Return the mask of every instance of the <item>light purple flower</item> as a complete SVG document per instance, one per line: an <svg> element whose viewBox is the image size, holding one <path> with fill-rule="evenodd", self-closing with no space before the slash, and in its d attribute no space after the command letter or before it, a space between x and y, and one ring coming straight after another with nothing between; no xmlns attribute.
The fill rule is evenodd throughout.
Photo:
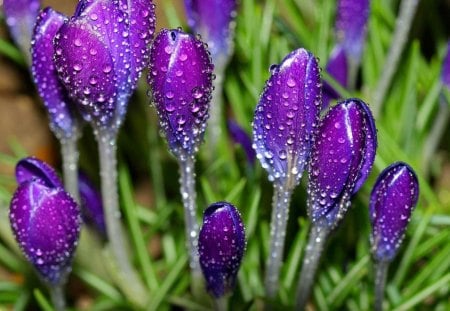
<svg viewBox="0 0 450 311"><path fill-rule="evenodd" d="M180 30L171 30L163 29L156 37L151 48L148 81L153 95L153 99L159 117L160 125L166 137L170 149L176 156L187 155L193 155L197 150L202 140L207 124L209 104L211 99L213 66L208 52L204 43L195 37Z"/></svg>
<svg viewBox="0 0 450 311"><path fill-rule="evenodd" d="M209 206L204 213L203 225L200 231L198 244L200 265L206 281L208 291L215 297L218 298L233 290L240 265L246 246L244 225L237 209L231 204L227 202L218 202Z"/></svg>
<svg viewBox="0 0 450 311"><path fill-rule="evenodd" d="M248 163L253 164L256 158L256 154L254 149L252 147L252 142L250 137L245 131L239 124L232 120L228 120L227 125L229 133L231 137L234 142L241 145L246 155Z"/></svg>
<svg viewBox="0 0 450 311"><path fill-rule="evenodd" d="M351 196L356 193L368 177L374 161L377 144L377 139L373 116L365 103L358 99L349 99L334 106L321 121L312 151L309 167L308 200L308 211L313 224L334 228L345 214L350 204Z"/></svg>
<svg viewBox="0 0 450 311"><path fill-rule="evenodd" d="M396 162L387 167L379 176L376 181L371 194L369 207L370 211L370 218L372 226L371 240L372 248L372 252L376 260L381 261L389 261L394 258L402 242L406 228L409 222L412 213L417 203L419 195L419 186L417 177L414 171L408 164L401 162Z"/></svg>
<svg viewBox="0 0 450 311"><path fill-rule="evenodd" d="M320 71L316 59L313 54L303 49L299 49L289 53L279 65L271 67L271 76L267 82L256 109L253 124L253 133L254 147L264 169L268 171L270 180L274 181L280 185L284 185L292 189L300 180L309 156L314 134L318 123L321 103L321 88Z"/></svg>
<svg viewBox="0 0 450 311"><path fill-rule="evenodd" d="M447 48L446 53L442 66L441 77L441 81L444 86L450 90L450 40L447 44Z"/></svg>
<svg viewBox="0 0 450 311"><path fill-rule="evenodd" d="M106 227L104 215L103 204L100 192L98 190L91 181L85 173L79 171L78 181L81 203L81 211L83 220L88 224L94 225L97 230L104 236L106 236Z"/></svg>
<svg viewBox="0 0 450 311"><path fill-rule="evenodd" d="M332 52L325 69L329 75L335 79L342 87L347 88L348 86L348 62L347 57L344 50L339 44ZM328 83L325 81L323 84L322 110L324 110L328 107L331 100L335 100L341 97L339 93Z"/></svg>

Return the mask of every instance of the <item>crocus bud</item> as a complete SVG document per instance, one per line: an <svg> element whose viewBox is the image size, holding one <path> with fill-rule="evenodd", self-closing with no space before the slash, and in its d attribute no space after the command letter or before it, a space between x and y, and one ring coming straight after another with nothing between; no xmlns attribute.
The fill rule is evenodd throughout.
<svg viewBox="0 0 450 311"><path fill-rule="evenodd" d="M53 188L41 183L37 179L20 184L11 201L9 217L13 233L26 258L32 263L42 278L53 286L63 283L70 269L80 230L80 216L78 207L74 200L61 188Z"/></svg>
<svg viewBox="0 0 450 311"><path fill-rule="evenodd" d="M57 32L67 19L64 15L55 11L50 8L46 8L40 12L37 19L36 26L34 29L33 38L31 49L32 59L32 71L34 80L44 104L49 114L51 128L55 134L60 139L70 138L78 132L78 122L74 105L68 97L65 89L59 80L53 61L54 48L53 45L53 40Z"/></svg>
<svg viewBox="0 0 450 311"><path fill-rule="evenodd" d="M236 16L237 0L212 0L208 1L202 0L184 0L188 19L188 23L195 33L199 33L208 45L215 65L220 66L225 62L231 53L233 48L232 39L234 32L234 20Z"/></svg>
<svg viewBox="0 0 450 311"><path fill-rule="evenodd" d="M117 130L124 118L128 100L132 93L143 68L148 60L147 56L150 42L154 29L154 6L150 0L136 0L125 3L121 1L96 0L80 1L75 14L69 21L61 27L55 38L55 63L59 77L66 88L71 98L77 103L84 118L98 128L106 128L110 130Z"/></svg>
<svg viewBox="0 0 450 311"><path fill-rule="evenodd" d="M367 30L367 23L370 12L370 0L339 0L337 5L336 30L336 34L338 42L341 43L345 51L346 55L357 63L360 61Z"/></svg>
<svg viewBox="0 0 450 311"><path fill-rule="evenodd" d="M269 180L292 189L299 183L306 163L309 157L313 137L319 118L321 102L321 87L320 72L317 61L313 54L303 49L299 49L289 53L280 64L271 67L271 76L267 82L255 112L253 124L253 132L254 148L258 158L269 174Z"/></svg>
<svg viewBox="0 0 450 311"><path fill-rule="evenodd" d="M343 87L346 88L348 85L348 64L347 57L342 46L338 45L333 51L329 59L325 69L328 74L337 82ZM338 99L342 96L328 83L325 81L323 84L323 88L322 111L328 107L331 100Z"/></svg>
<svg viewBox="0 0 450 311"><path fill-rule="evenodd" d="M81 203L81 209L82 215L84 222L94 225L97 230L103 235L106 236L106 229L103 206L101 195L97 189L88 177L87 175L82 172L79 172L78 181Z"/></svg>
<svg viewBox="0 0 450 311"><path fill-rule="evenodd" d="M365 103L358 99L349 99L338 104L329 110L328 114L321 121L312 151L309 167L308 200L308 213L313 223L331 228L335 227L346 212L350 204L351 196L360 188L367 178L371 170L374 161L377 144L377 139L373 116Z"/></svg>
<svg viewBox="0 0 450 311"><path fill-rule="evenodd" d="M376 260L381 261L391 261L395 256L402 242L406 228L409 222L412 212L417 204L419 193L419 189L418 180L414 171L408 164L401 162L395 162L388 167L378 176L371 194L369 207L372 230L371 236L372 252Z"/></svg>
<svg viewBox="0 0 450 311"><path fill-rule="evenodd" d="M28 182L32 181L36 181L50 188L63 188L63 184L61 180L53 168L45 162L34 157L27 157L17 162L15 170L16 180L19 185Z"/></svg>
<svg viewBox="0 0 450 311"><path fill-rule="evenodd" d="M255 160L256 156L256 154L253 148L252 147L252 143L251 139L244 129L240 126L239 125L239 124L232 120L228 120L227 124L228 126L228 130L231 137L234 142L241 145L246 155L248 163L253 164Z"/></svg>
<svg viewBox="0 0 450 311"><path fill-rule="evenodd" d="M202 140L205 131L212 88L212 76L213 66L208 52L204 43L192 35L184 33L180 29L174 30L163 29L156 37L152 45L150 56L150 65L148 77L148 82L151 88L161 127L166 137L170 150L177 156L193 155L197 150Z"/></svg>
<svg viewBox="0 0 450 311"><path fill-rule="evenodd" d="M7 25L14 40L21 50L29 56L29 49L30 49L32 33L41 4L41 0L3 0L3 7Z"/></svg>
<svg viewBox="0 0 450 311"><path fill-rule="evenodd" d="M446 53L442 66L441 77L441 81L444 86L448 89L450 90L450 40L447 44L447 48Z"/></svg>
<svg viewBox="0 0 450 311"><path fill-rule="evenodd" d="M200 231L198 244L200 265L206 281L208 291L216 298L218 298L232 291L234 287L237 275L246 246L244 225L238 211L232 204L225 202L218 202L209 206L204 212L203 225Z"/></svg>

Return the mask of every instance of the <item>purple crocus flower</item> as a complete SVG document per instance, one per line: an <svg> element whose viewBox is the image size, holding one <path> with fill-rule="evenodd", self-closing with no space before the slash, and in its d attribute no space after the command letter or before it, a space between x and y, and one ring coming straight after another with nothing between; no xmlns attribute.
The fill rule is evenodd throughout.
<svg viewBox="0 0 450 311"><path fill-rule="evenodd" d="M232 50L232 40L234 29L234 20L236 16L237 0L184 0L189 25L195 32L200 34L205 42L207 43L212 55L213 61L216 66L222 66L222 63L226 61Z"/></svg>
<svg viewBox="0 0 450 311"><path fill-rule="evenodd" d="M83 219L86 223L94 225L97 230L103 235L106 236L106 228L104 216L103 205L101 195L97 189L88 177L87 175L82 172L79 172L78 181L81 203L81 210Z"/></svg>
<svg viewBox="0 0 450 311"><path fill-rule="evenodd" d="M391 261L397 253L403 239L404 233L409 222L412 213L417 203L419 195L419 188L417 176L414 171L408 164L401 162L396 162L387 167L379 176L376 181L370 197L370 218L372 226L371 240L372 248L372 252L376 260L381 261Z"/></svg>
<svg viewBox="0 0 450 311"><path fill-rule="evenodd" d="M20 184L11 201L9 216L12 230L19 245L26 257L34 266L42 278L51 285L60 285L65 282L65 278L70 270L72 260L78 241L80 229L80 213L76 202L60 187L51 187L43 183L39 178L26 181Z"/></svg>
<svg viewBox="0 0 450 311"><path fill-rule="evenodd" d="M448 89L450 90L450 40L447 44L447 48L446 53L442 66L441 77L441 81L444 86Z"/></svg>
<svg viewBox="0 0 450 311"><path fill-rule="evenodd" d="M251 139L247 133L245 131L239 124L232 120L228 120L227 124L228 126L228 130L232 139L235 143L240 144L244 150L249 164L253 164L256 158L256 154L253 148L252 147L252 143Z"/></svg>
<svg viewBox="0 0 450 311"><path fill-rule="evenodd" d="M204 212L203 225L200 231L198 244L200 263L207 285L207 289L215 298L219 298L227 293L231 292L234 287L237 275L246 246L244 225L237 209L231 204L227 202L218 202L209 206Z"/></svg>
<svg viewBox="0 0 450 311"><path fill-rule="evenodd" d="M49 114L51 128L55 134L60 139L67 139L73 137L78 134L79 128L78 124L79 122L73 104L68 97L65 89L58 77L53 61L54 48L53 45L53 40L57 32L60 28L67 20L66 16L50 8L46 8L40 12L37 19L36 26L34 29L33 38L31 49L32 59L32 71L35 83L39 93Z"/></svg>
<svg viewBox="0 0 450 311"><path fill-rule="evenodd" d="M180 30L171 30L163 29L156 37L153 43L150 54L151 59L148 78L148 82L151 88L161 127L164 132L171 151L177 156L193 155L197 150L205 132L212 87L212 75L213 67L209 54L204 43L195 37Z"/></svg>
<svg viewBox="0 0 450 311"><path fill-rule="evenodd" d="M271 67L271 76L268 81L256 109L253 124L254 149L256 150L257 157L269 174L269 179L280 185L285 185L291 189L299 182L309 155L312 144L312 140L319 118L321 99L321 87L320 72L317 61L313 54L303 49L299 49L289 53L279 65Z"/></svg>
<svg viewBox="0 0 450 311"><path fill-rule="evenodd" d="M338 45L332 52L325 69L328 74L332 77L344 88L348 87L348 62L346 54L342 46ZM329 105L330 101L336 99L340 98L340 94L328 83L325 81L323 84L322 110L326 109Z"/></svg>
<svg viewBox="0 0 450 311"><path fill-rule="evenodd" d="M16 180L19 185L28 182L33 181L37 181L47 187L52 188L62 188L63 184L61 180L53 168L45 162L35 157L27 157L17 162L15 170Z"/></svg>
<svg viewBox="0 0 450 311"><path fill-rule="evenodd" d="M79 3L74 16L65 24L60 29L55 38L55 63L60 79L65 86L71 98L77 103L84 118L93 123L96 128L106 128L110 130L117 130L125 115L128 100L136 86L142 70L148 63L149 44L153 35L155 24L155 17L154 6L151 0L136 0L130 1L86 0Z"/></svg>
<svg viewBox="0 0 450 311"><path fill-rule="evenodd" d="M348 99L331 108L320 124L317 136L312 150L309 168L308 199L308 211L313 224L330 228L334 228L346 212L350 204L350 197L358 191L369 175L374 161L377 144L376 130L373 117L370 110L364 102L358 99Z"/></svg>
<svg viewBox="0 0 450 311"><path fill-rule="evenodd" d="M32 33L41 4L41 0L3 0L3 8L6 19L6 21L13 39L23 52L27 54L29 59L29 49L30 49Z"/></svg>

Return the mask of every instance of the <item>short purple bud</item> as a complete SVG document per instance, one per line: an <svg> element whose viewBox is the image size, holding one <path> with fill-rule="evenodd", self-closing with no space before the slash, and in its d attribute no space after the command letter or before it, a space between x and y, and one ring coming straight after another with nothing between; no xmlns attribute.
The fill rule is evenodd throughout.
<svg viewBox="0 0 450 311"><path fill-rule="evenodd" d="M234 142L241 145L246 155L248 163L253 164L256 158L256 154L253 148L252 147L252 142L250 137L247 133L239 124L232 120L228 120L227 124L228 126L228 130L231 137Z"/></svg>
<svg viewBox="0 0 450 311"><path fill-rule="evenodd" d="M159 117L160 125L166 137L170 150L177 156L193 155L197 150L202 140L207 124L209 104L211 98L213 66L205 44L197 38L180 30L171 30L163 29L156 37L151 48L148 81L153 95L153 99Z"/></svg>
<svg viewBox="0 0 450 311"><path fill-rule="evenodd" d="M83 221L88 224L92 225L104 236L106 236L106 227L104 215L103 204L101 194L91 181L86 174L80 172L79 175L78 181L81 203L81 210Z"/></svg>
<svg viewBox="0 0 450 311"><path fill-rule="evenodd" d="M49 114L51 128L55 134L60 139L70 138L78 132L78 122L74 105L68 97L66 90L59 79L53 61L54 49L53 44L53 40L59 29L67 19L64 15L55 11L50 8L46 8L39 13L33 35L33 39L31 48L32 60L32 71L34 80L44 104Z"/></svg>
<svg viewBox="0 0 450 311"><path fill-rule="evenodd" d="M338 45L333 51L329 59L325 69L328 74L337 82L343 87L346 88L348 85L348 64L347 57L342 47L343 46ZM328 108L330 101L339 99L341 96L330 84L325 81L323 84L323 91L322 110Z"/></svg>
<svg viewBox="0 0 450 311"><path fill-rule="evenodd" d="M308 160L314 135L319 119L321 104L321 87L320 70L316 59L313 54L303 49L299 49L289 53L280 64L271 66L271 76L267 82L255 112L253 124L253 146L260 161L269 174L269 180L274 181L280 185L292 189L299 183L305 166Z"/></svg>
<svg viewBox="0 0 450 311"><path fill-rule="evenodd" d="M447 48L446 53L442 66L441 77L441 81L444 86L448 89L450 90L450 40L447 44Z"/></svg>
<svg viewBox="0 0 450 311"><path fill-rule="evenodd" d="M35 157L28 157L19 161L16 165L15 172L16 180L19 185L28 182L32 181L36 181L50 188L63 188L63 184L61 180L55 170L49 165L43 161L38 159Z"/></svg>
<svg viewBox="0 0 450 311"><path fill-rule="evenodd" d="M3 8L6 19L6 23L8 26L13 39L23 52L29 55L29 51L31 43L32 33L41 4L41 0L3 0Z"/></svg>
<svg viewBox="0 0 450 311"><path fill-rule="evenodd" d="M414 171L408 164L401 162L395 162L388 167L378 176L371 194L369 208L372 227L371 240L373 257L379 261L391 261L395 256L402 242L406 228L410 220L411 214L417 203L419 195L419 186L417 177Z"/></svg>
<svg viewBox="0 0 450 311"><path fill-rule="evenodd" d="M360 188L367 178L371 170L374 161L377 144L377 139L373 116L365 103L358 99L348 99L331 108L327 114L321 121L312 151L309 167L308 200L308 213L313 223L331 228L335 227L344 216L350 204L351 197Z"/></svg>
<svg viewBox="0 0 450 311"><path fill-rule="evenodd" d="M53 285L64 283L67 275L70 271L72 259L77 245L80 231L80 214L77 204L62 188L52 188L40 183L36 180L21 183L14 194L10 204L10 212L9 216L12 230L17 241L26 258L32 263L42 278L47 282Z"/></svg>
<svg viewBox="0 0 450 311"><path fill-rule="evenodd" d="M237 2L236 0L214 0L210 1L198 0L184 0L188 19L188 23L195 33L199 33L208 45L215 65L219 66L221 62L226 61L226 60L232 52L233 46L232 42L234 30L234 20L236 16Z"/></svg>
<svg viewBox="0 0 450 311"><path fill-rule="evenodd" d="M236 278L245 249L246 245L244 224L238 211L232 204L225 202L218 202L209 206L204 212L203 225L200 231L198 244L200 265L206 281L208 291L215 297L218 298L232 291L235 285Z"/></svg>

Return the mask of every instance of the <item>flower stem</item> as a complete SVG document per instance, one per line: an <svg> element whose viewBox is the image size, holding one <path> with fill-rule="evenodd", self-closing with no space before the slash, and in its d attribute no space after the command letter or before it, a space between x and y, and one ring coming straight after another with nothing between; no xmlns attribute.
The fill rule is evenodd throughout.
<svg viewBox="0 0 450 311"><path fill-rule="evenodd" d="M118 203L116 145L116 135L110 133L107 130L98 132L97 137L99 148L100 164L101 188L104 210L107 233L108 239L117 265L121 288L130 301L140 305L144 304L146 299L147 294L141 281L132 266L127 251L125 236L122 229L120 220L121 216Z"/></svg>
<svg viewBox="0 0 450 311"><path fill-rule="evenodd" d="M219 311L227 311L228 309L228 296L224 295L224 296L217 298L214 299L214 310Z"/></svg>
<svg viewBox="0 0 450 311"><path fill-rule="evenodd" d="M310 294L312 287L316 271L319 264L321 255L330 230L329 228L319 225L313 225L310 234L303 261L303 263L297 288L296 299L296 310L304 310Z"/></svg>
<svg viewBox="0 0 450 311"><path fill-rule="evenodd" d="M56 285L51 285L50 288L50 293L52 302L55 310L58 311L64 311L66 308L66 303L64 295L63 286L64 285L58 284Z"/></svg>
<svg viewBox="0 0 450 311"><path fill-rule="evenodd" d="M378 82L374 95L372 106L372 110L375 117L379 115L386 94L396 71L401 54L408 38L408 34L418 5L419 0L402 0L400 7L400 12L396 22L395 32L391 40L390 48L384 65L382 74Z"/></svg>
<svg viewBox="0 0 450 311"><path fill-rule="evenodd" d="M184 208L185 218L186 242L189 255L189 264L192 274L192 281L194 290L198 284L202 279L202 274L200 268L197 248L199 227L196 214L196 201L195 178L195 161L194 156L188 155L182 156L179 160L180 172L180 189Z"/></svg>
<svg viewBox="0 0 450 311"><path fill-rule="evenodd" d="M384 292L385 288L387 274L389 263L390 262L384 261L378 261L375 265L375 274L376 272L375 281L375 295L374 310L377 311L382 311L383 309Z"/></svg>
<svg viewBox="0 0 450 311"><path fill-rule="evenodd" d="M77 203L80 203L80 199L78 183L78 162L79 154L77 146L79 135L73 135L72 137L60 139L62 159L63 161L63 170L64 184L66 189L72 196Z"/></svg>
<svg viewBox="0 0 450 311"><path fill-rule="evenodd" d="M270 227L270 241L269 256L266 268L266 272L265 285L266 293L269 298L274 298L278 292L280 268L282 263L287 222L288 220L289 205L291 198L292 190L286 190L285 187L274 184L274 191L273 198L272 215Z"/></svg>

